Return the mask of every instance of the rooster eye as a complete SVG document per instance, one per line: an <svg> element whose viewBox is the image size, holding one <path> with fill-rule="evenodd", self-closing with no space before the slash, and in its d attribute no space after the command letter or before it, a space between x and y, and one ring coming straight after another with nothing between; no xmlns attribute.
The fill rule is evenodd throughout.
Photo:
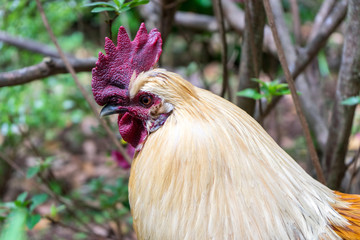
<svg viewBox="0 0 360 240"><path fill-rule="evenodd" d="M149 107L152 103L152 97L149 95L144 95L140 97L140 103L146 107Z"/></svg>

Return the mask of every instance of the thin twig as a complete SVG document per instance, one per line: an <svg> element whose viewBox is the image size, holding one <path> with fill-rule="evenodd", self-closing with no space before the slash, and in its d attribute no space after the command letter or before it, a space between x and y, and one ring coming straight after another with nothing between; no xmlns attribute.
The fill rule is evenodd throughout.
<svg viewBox="0 0 360 240"><path fill-rule="evenodd" d="M301 108L299 97L298 97L294 82L288 66L284 51L282 47L278 33L277 27L275 24L274 16L270 5L269 0L264 0L264 4L266 13L269 23L271 29L274 36L275 44L276 44L280 61L281 64L286 77L287 82L289 86L296 110L303 128L304 133L307 145L310 155L312 161L316 170L319 181L324 184L326 183L321 166L320 162L318 157L313 143L311 137L310 131L307 123Z"/></svg>
<svg viewBox="0 0 360 240"><path fill-rule="evenodd" d="M3 153L0 152L0 158L4 160L10 166L15 170L21 174L24 178L26 178L26 174L24 170L22 170L20 166L14 161L12 161L6 157ZM54 193L45 185L35 185L35 187L36 187L40 190L47 193L47 194L55 198Z"/></svg>
<svg viewBox="0 0 360 240"><path fill-rule="evenodd" d="M224 97L226 92L228 92L228 97L231 102L232 98L232 93L229 84L228 78L227 59L227 47L226 34L225 29L223 12L222 5L220 0L213 0L213 3L215 15L218 23L222 46L222 57L223 77L223 81L221 93L221 96Z"/></svg>
<svg viewBox="0 0 360 240"><path fill-rule="evenodd" d="M360 159L360 147L359 147L352 160L352 161L354 164L354 169L351 175L348 186L346 192L349 193L351 188L352 183L357 174L358 174L359 170L357 168L359 167L357 166Z"/></svg>
<svg viewBox="0 0 360 240"><path fill-rule="evenodd" d="M40 0L36 0L37 6L41 15L44 24L50 36L58 51L58 52L66 67L66 68L72 76L75 82L81 93L85 99L88 103L94 114L97 118L106 131L110 138L121 153L128 163L131 163L131 159L124 147L120 144L115 135L112 131L108 125L105 120L101 119L98 112L97 107L94 102L89 96L87 92L78 79L76 73L74 69L60 47L56 38L50 26L46 16L43 8L40 2Z"/></svg>
<svg viewBox="0 0 360 240"><path fill-rule="evenodd" d="M255 75L256 76L253 76L257 78L259 74L259 68L257 58L255 43L255 39L253 30L254 24L252 20L251 11L249 4L251 4L247 1L245 1L245 6L246 30L249 32L250 48L252 56L252 62Z"/></svg>
<svg viewBox="0 0 360 240"><path fill-rule="evenodd" d="M39 172L36 175L47 189L51 196L59 202L65 205L69 213L76 219L85 226L85 228L92 230L91 229L91 228L87 226L87 225L82 219L78 217L74 209L75 208L77 208L71 203L70 203L60 196L55 193L49 184L47 179ZM41 163L45 163L45 158L40 152L38 148L34 145L32 141L26 134L20 126L19 130L22 137L25 141L26 139L29 144L29 147L28 145L29 150L33 151L36 156L38 156L41 161ZM51 177L55 178L55 176L50 167L48 170Z"/></svg>
<svg viewBox="0 0 360 240"><path fill-rule="evenodd" d="M26 177L26 175L24 171L13 161L9 160L4 154L0 152L0 158L2 159L10 166L15 170L19 172L23 177Z"/></svg>
<svg viewBox="0 0 360 240"><path fill-rule="evenodd" d="M219 30L219 26L217 24L216 18L212 16L203 14L199 14L190 12L177 11L175 14L174 19L174 24L178 26L180 26L184 28L188 28L185 30L192 30L216 32ZM226 29L229 29L229 26L227 24Z"/></svg>
<svg viewBox="0 0 360 240"><path fill-rule="evenodd" d="M85 235L96 237L96 239L110 239L114 240L116 238L107 236L100 235L94 232L90 232L86 230L80 229L74 226L74 224L70 225L71 224L66 224L53 218L49 216L46 216L46 220L47 218L51 223L56 224L64 228L66 228L70 229L75 232L79 232L87 234Z"/></svg>
<svg viewBox="0 0 360 240"><path fill-rule="evenodd" d="M67 201L65 201L60 197L56 195L50 187L45 184L45 182L46 182L44 178L38 174L37 175L37 176L43 184L39 185L35 185L37 188L46 193L59 202L65 205L68 212L75 218L85 226L88 230L92 231L90 227L89 227L80 219L79 219L70 206ZM14 169L19 172L22 176L26 178L26 174L25 171L20 168L16 163L17 162L12 161L6 157L6 156L1 153L0 154L0 158L4 160L6 162Z"/></svg>
<svg viewBox="0 0 360 240"><path fill-rule="evenodd" d="M15 36L11 35L4 31L0 31L0 42L3 42L7 44L12 45L18 48L41 54L46 56L53 57L59 57L59 55L57 51L52 47L43 43L35 41L31 39L24 38L19 36ZM67 53L66 55L71 58L75 57L74 56L70 54Z"/></svg>
<svg viewBox="0 0 360 240"><path fill-rule="evenodd" d="M250 47L253 69L255 79L256 78L258 78L260 73L260 68L258 58L257 60L258 55L256 49L255 42L256 44L253 28L254 30L254 23L252 20L254 19L252 15L253 11L251 11L250 5L250 1L245 1L245 13L246 25L246 29L248 32ZM263 113L262 100L261 97L258 101L259 111L259 113L260 117ZM260 91L260 84L257 84L257 89L259 93ZM261 124L262 126L262 122L258 122Z"/></svg>
<svg viewBox="0 0 360 240"><path fill-rule="evenodd" d="M313 24L310 35L307 41L309 42L313 40L322 26L325 20L328 16L334 7L335 4L337 0L324 0L317 14L313 23Z"/></svg>
<svg viewBox="0 0 360 240"><path fill-rule="evenodd" d="M293 21L293 27L295 39L296 44L299 46L302 44L301 24L299 13L299 10L297 0L290 0L292 17Z"/></svg>
<svg viewBox="0 0 360 240"><path fill-rule="evenodd" d="M242 9L238 7L234 0L221 0L223 8L225 13L225 17L230 26L237 32L241 35L244 33L245 29L245 15ZM265 25L264 29L264 33L263 46L264 50L270 53L274 56L276 57L276 48L273 37L270 30L269 26Z"/></svg>

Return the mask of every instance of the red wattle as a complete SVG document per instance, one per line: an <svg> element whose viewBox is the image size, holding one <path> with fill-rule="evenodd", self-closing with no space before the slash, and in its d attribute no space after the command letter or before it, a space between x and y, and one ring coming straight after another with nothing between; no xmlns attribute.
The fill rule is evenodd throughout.
<svg viewBox="0 0 360 240"><path fill-rule="evenodd" d="M130 144L135 148L146 139L147 135L148 134L143 122L139 119L134 117L130 114L128 112L123 115L119 115L118 121L119 131L123 139Z"/></svg>

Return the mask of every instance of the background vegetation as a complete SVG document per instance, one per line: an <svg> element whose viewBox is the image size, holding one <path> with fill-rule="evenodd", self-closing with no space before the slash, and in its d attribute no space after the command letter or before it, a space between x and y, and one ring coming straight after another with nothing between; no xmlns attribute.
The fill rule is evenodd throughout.
<svg viewBox="0 0 360 240"><path fill-rule="evenodd" d="M126 160L131 158L133 150L122 141L114 121L99 120L98 113L100 108L94 105L91 90L91 70L95 63L98 52L103 50L105 35L115 40L119 26L124 25L133 39L141 22L145 22L148 29L158 27L165 43L160 66L179 73L195 85L205 88L230 100L256 118L281 146L287 150L310 174L317 178L302 129L295 110L279 59L279 55L262 1L204 0L185 1L157 0L108 1L102 2L86 0L40 1L20 0L12 1L0 0L0 216L1 228L0 240L11 239L135 239L127 196L129 166ZM359 58L360 10L355 1L270 0L275 23L291 74L296 81L296 88L318 157L328 186L352 193L360 193L359 180L360 113L358 108L360 87ZM77 73L76 80L68 71L44 24L39 3L62 50Z"/></svg>

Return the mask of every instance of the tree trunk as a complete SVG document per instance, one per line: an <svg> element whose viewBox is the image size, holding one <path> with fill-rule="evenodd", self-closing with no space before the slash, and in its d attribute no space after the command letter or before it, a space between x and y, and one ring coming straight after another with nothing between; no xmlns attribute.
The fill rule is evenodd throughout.
<svg viewBox="0 0 360 240"><path fill-rule="evenodd" d="M251 80L253 78L257 78L260 72L262 61L262 53L263 37L265 22L265 12L263 4L261 0L254 0L250 1L246 1L245 26L245 30L243 36L242 52L241 56L240 75L240 80L238 88L238 92L247 88L258 88L258 83ZM237 105L248 113L252 116L254 115L256 102L254 99L247 98L241 97L237 97Z"/></svg>
<svg viewBox="0 0 360 240"><path fill-rule="evenodd" d="M341 102L349 97L358 95L360 90L360 42L358 38L360 35L360 6L358 0L350 0L348 5L347 26L342 57L342 61L336 89L335 98L329 130L329 136L327 142L325 156L323 161L328 174L328 186L334 189L339 189L343 178L346 171L345 160L355 109L356 106L347 106L342 104Z"/></svg>

